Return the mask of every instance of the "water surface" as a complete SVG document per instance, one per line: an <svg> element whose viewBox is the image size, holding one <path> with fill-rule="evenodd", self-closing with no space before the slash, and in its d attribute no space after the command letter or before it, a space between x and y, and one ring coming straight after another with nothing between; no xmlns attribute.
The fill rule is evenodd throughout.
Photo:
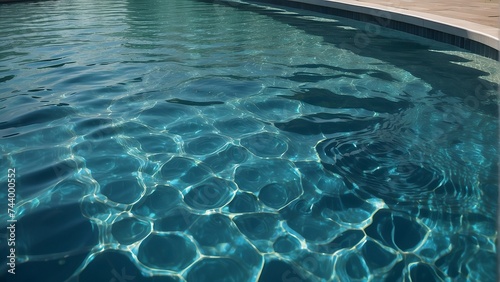
<svg viewBox="0 0 500 282"><path fill-rule="evenodd" d="M16 168L16 276L7 273L7 244L1 243L1 276L9 281L466 281L496 281L496 225L498 169L498 63L449 46L363 23L249 3L187 0L133 0L81 1L63 0L0 4L0 117L1 183L7 183L7 168ZM7 227L7 192L0 191L2 226Z"/></svg>

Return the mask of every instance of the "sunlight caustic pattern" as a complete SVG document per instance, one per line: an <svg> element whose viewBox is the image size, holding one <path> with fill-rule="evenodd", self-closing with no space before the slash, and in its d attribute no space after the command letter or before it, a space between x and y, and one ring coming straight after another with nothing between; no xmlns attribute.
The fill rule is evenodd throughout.
<svg viewBox="0 0 500 282"><path fill-rule="evenodd" d="M462 52L456 48L383 29L363 49L350 44L364 24L254 4L177 0L146 1L122 0L73 2L68 0L1 5L0 24L4 39L0 44L0 149L2 153L2 172L14 166L18 174L16 215L17 219L17 281L400 281L495 280L498 117L496 94L500 80L497 62ZM3 210L0 214L2 225L8 219ZM1 263L2 277L11 278ZM7 195L2 190L0 199L7 204Z"/></svg>

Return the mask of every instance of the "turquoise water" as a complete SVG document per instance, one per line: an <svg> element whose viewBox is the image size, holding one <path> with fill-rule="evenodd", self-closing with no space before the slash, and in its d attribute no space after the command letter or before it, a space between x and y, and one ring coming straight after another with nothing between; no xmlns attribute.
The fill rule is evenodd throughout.
<svg viewBox="0 0 500 282"><path fill-rule="evenodd" d="M85 1L63 0L0 4L0 139L1 161L0 219L3 239L7 238L8 169L15 169L15 275L10 274L6 259L10 252L6 240L1 240L1 281L249 281L496 281L496 225L498 169L498 103L499 63L442 44L356 22L249 3L187 0L133 0Z"/></svg>

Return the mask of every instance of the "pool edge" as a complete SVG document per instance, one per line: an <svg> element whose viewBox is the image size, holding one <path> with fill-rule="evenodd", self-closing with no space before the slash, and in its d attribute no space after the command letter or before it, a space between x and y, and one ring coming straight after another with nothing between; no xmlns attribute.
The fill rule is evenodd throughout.
<svg viewBox="0 0 500 282"><path fill-rule="evenodd" d="M500 29L471 22L459 19L454 19L432 14L395 8L389 6L344 0L251 0L257 2L261 2L291 7L348 18L377 25L404 32L456 46L476 54L499 61L500 45Z"/></svg>

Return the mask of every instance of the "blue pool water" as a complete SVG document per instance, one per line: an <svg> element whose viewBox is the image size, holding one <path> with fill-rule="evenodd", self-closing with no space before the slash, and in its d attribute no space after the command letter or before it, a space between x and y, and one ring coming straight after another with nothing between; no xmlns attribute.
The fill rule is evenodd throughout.
<svg viewBox="0 0 500 282"><path fill-rule="evenodd" d="M64 0L0 4L0 148L2 155L0 182L1 281L236 281L496 281L496 225L498 169L498 106L499 63L450 46L361 23L251 3L190 0ZM15 178L14 218L8 216L8 183ZM5 239L15 236L15 275L9 274L10 247ZM14 231L8 228L10 219L17 220ZM15 169L15 176L8 176L8 169Z"/></svg>

